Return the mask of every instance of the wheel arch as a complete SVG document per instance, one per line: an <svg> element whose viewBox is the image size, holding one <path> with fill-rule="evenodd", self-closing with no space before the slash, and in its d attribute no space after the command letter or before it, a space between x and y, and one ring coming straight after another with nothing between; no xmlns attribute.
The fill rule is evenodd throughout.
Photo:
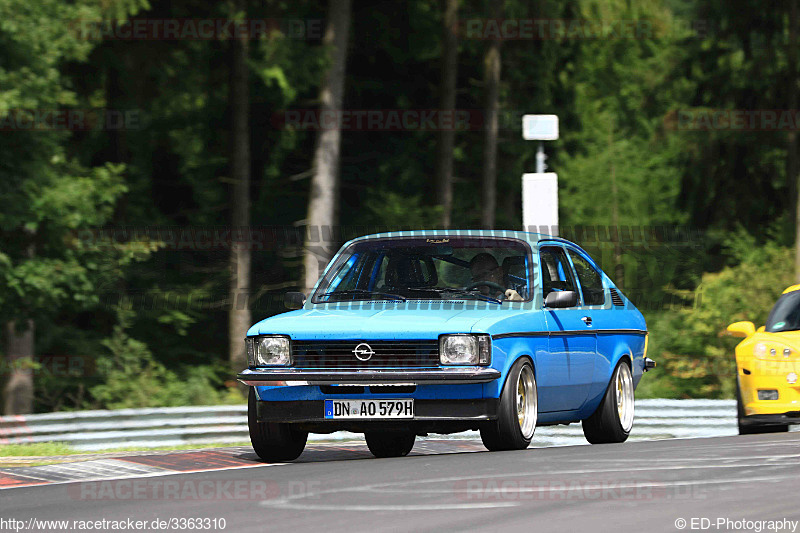
<svg viewBox="0 0 800 533"><path fill-rule="evenodd" d="M615 370L621 361L626 361L631 369L634 380L634 390L639 382L636 378L636 371L633 365L634 358L633 351L629 345L620 343L616 348L613 356L609 359L598 355L598 363L603 364L605 368L596 369L595 380L586 400L580 410L580 418L586 418L596 411L613 377Z"/></svg>
<svg viewBox="0 0 800 533"><path fill-rule="evenodd" d="M534 375L534 379L538 378L537 377L537 368L534 359L530 354L522 353L513 358L509 358L509 363L505 369L503 373L503 382L500 387L500 391L502 391L509 377L510 371L513 366L519 361L523 359L527 360L531 365L532 370Z"/></svg>
<svg viewBox="0 0 800 533"><path fill-rule="evenodd" d="M535 380L539 378L537 362L537 356L539 352L545 353L548 348L548 336L536 336L528 338L507 338L493 341L492 366L501 372L501 377L489 383L484 384L484 398L499 398L508 377L511 367L524 357L531 363Z"/></svg>

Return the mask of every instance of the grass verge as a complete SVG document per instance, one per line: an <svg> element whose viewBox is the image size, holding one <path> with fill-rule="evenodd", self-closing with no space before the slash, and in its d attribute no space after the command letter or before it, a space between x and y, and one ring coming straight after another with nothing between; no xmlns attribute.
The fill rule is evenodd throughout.
<svg viewBox="0 0 800 533"><path fill-rule="evenodd" d="M223 443L191 444L157 447L126 447L87 451L74 448L65 443L57 442L13 444L0 444L0 457L32 457L78 455L92 455L104 453L109 453L133 451L162 451L202 449L251 445L246 441L239 443Z"/></svg>

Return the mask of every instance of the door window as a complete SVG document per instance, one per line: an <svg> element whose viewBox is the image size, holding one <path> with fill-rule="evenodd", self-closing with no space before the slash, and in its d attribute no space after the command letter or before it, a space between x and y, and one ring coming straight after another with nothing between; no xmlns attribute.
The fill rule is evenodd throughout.
<svg viewBox="0 0 800 533"><path fill-rule="evenodd" d="M604 305L605 301L605 293L601 276L586 259L570 249L569 254L575 268L580 285L583 298L584 305Z"/></svg>
<svg viewBox="0 0 800 533"><path fill-rule="evenodd" d="M555 291L577 291L570 265L563 249L559 247L549 247L541 249L540 254L540 263L542 272L543 290L543 298L547 298L548 293Z"/></svg>

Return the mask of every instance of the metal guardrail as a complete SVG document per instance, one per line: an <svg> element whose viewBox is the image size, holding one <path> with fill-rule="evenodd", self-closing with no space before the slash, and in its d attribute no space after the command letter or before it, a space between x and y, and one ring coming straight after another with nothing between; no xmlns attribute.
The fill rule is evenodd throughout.
<svg viewBox="0 0 800 533"><path fill-rule="evenodd" d="M84 411L0 417L0 444L19 443L62 442L80 450L93 450L129 447L149 447L215 443L240 443L249 441L246 405L233 405ZM630 439L637 440L722 436L736 434L736 409L734 400L676 400L652 399L636 401L636 418ZM537 428L532 446L543 446L585 444L580 423L567 426L552 426ZM310 441L348 440L360 438L360 435L341 432L328 435L312 435ZM432 436L436 438L478 438L478 432L467 432L448 436Z"/></svg>
<svg viewBox="0 0 800 533"><path fill-rule="evenodd" d="M636 400L634 425L629 440L650 440L672 438L698 438L737 435L738 431L736 417L736 400L684 400L650 399L648 400ZM581 423L568 425L537 428L532 446L570 445L588 444L583 435Z"/></svg>

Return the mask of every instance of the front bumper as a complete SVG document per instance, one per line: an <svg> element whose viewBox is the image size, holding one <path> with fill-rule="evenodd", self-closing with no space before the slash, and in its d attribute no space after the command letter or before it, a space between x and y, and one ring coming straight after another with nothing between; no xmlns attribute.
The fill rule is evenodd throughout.
<svg viewBox="0 0 800 533"><path fill-rule="evenodd" d="M745 416L773 415L782 416L786 413L800 412L800 383L793 382L788 379L791 374L800 374L800 361L767 361L750 359L739 363L738 376L742 401ZM777 390L779 396L777 400L759 400L757 395L759 390Z"/></svg>
<svg viewBox="0 0 800 533"><path fill-rule="evenodd" d="M330 425L351 425L377 423L405 425L422 422L445 422L449 421L470 422L492 420L497 418L498 399L475 399L473 400L414 400L414 419L381 420L374 422L367 420L356 420L326 419L324 415L324 400L296 401L257 401L256 406L256 415L259 422L323 423Z"/></svg>
<svg viewBox="0 0 800 533"><path fill-rule="evenodd" d="M800 411L794 411L781 414L770 414L746 416L738 421L743 426L755 425L753 426L787 425L800 424Z"/></svg>
<svg viewBox="0 0 800 533"><path fill-rule="evenodd" d="M489 367L469 366L467 367L449 367L418 369L350 369L322 370L287 368L278 368L248 369L238 374L237 379L242 383L249 386L291 386L347 384L362 385L403 384L416 385L447 384L473 384L488 383L501 377L501 371Z"/></svg>

